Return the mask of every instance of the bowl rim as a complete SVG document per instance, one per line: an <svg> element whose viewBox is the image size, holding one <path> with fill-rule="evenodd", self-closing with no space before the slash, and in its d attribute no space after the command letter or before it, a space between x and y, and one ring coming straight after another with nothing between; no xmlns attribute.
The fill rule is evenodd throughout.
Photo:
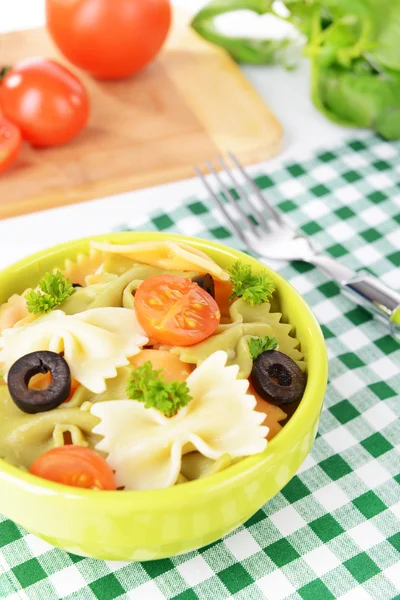
<svg viewBox="0 0 400 600"><path fill-rule="evenodd" d="M262 453L247 457L221 471L207 477L166 488L148 490L104 491L100 494L94 490L73 487L43 479L19 468L0 458L0 478L36 493L40 493L66 496L70 499L95 501L98 507L111 502L121 505L129 505L132 510L145 504L147 508L166 508L168 504L186 504L186 500L201 493L210 493L216 489L232 483L254 469L257 469L271 458L271 449L278 453L293 441L293 432L307 420L307 411L326 390L328 374L328 359L325 341L320 326L311 309L296 289L285 279L275 271L254 257L239 250L207 239L179 234L149 231L129 231L87 236L47 248L23 258L0 271L0 280L43 259L91 241L112 241L133 237L132 242L141 238L162 239L186 243L204 251L213 250L235 259L243 258L268 271L275 280L284 288L288 288L304 311L304 317L314 340L311 345L318 348L319 369L313 365L311 377L309 373L305 394L297 409L284 427L269 443Z"/></svg>

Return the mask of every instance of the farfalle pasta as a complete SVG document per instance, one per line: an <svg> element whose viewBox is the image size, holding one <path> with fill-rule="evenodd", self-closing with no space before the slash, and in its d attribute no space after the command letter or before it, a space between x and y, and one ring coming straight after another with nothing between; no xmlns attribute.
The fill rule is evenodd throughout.
<svg viewBox="0 0 400 600"><path fill-rule="evenodd" d="M11 296L0 308L0 457L32 474L65 484L102 490L147 490L187 484L196 479L210 476L249 456L268 451L268 442L280 431L287 417L284 407L300 402L306 383L306 366L299 342L292 334L292 324L283 323L281 313L271 311L269 300L275 287L267 272L252 273L250 267L239 262L228 271L203 252L187 244L173 241L146 241L120 245L93 241L88 254L80 254L44 276L33 290Z"/></svg>
<svg viewBox="0 0 400 600"><path fill-rule="evenodd" d="M266 448L268 428L260 426L265 419L265 414L253 410L256 404L254 396L247 395L248 381L237 378L238 366L225 366L227 355L222 351L217 351L188 376L187 383L192 400L174 416L170 419L155 408L146 409L142 403L125 400L97 403L92 406L91 413L99 418L101 422L92 430L103 438L95 448L108 454L108 462L116 472L117 485L130 489L154 489L168 487L176 483L180 472L182 455L196 448L205 457L216 460L227 454L233 457L247 456L261 452Z"/></svg>
<svg viewBox="0 0 400 600"><path fill-rule="evenodd" d="M63 275L68 278L76 284L83 286L87 285L87 279L100 271L105 259L105 254L101 251L91 247L88 254L79 254L75 260L67 259L62 270Z"/></svg>
<svg viewBox="0 0 400 600"><path fill-rule="evenodd" d="M239 368L239 378L249 378L253 363L249 350L248 341L250 337L274 336L278 340L279 350L294 360L304 372L305 364L302 358L302 354L298 349L299 344L298 340L290 335L293 326L281 322L281 313L270 313L270 303L264 303L258 306L248 306L243 299L237 299L230 307L231 323L220 325L212 336L195 346L171 348L171 352L179 355L181 360L188 363L199 365L209 356L218 349L224 349L228 355L228 364L237 364Z"/></svg>
<svg viewBox="0 0 400 600"><path fill-rule="evenodd" d="M92 242L92 248L105 252L115 253L122 256L150 265L166 270L183 271L197 271L200 273L209 273L217 279L223 281L229 280L229 274L224 271L219 265L204 253L197 249L183 243L158 241L160 242L137 242L132 244L120 245L101 242Z"/></svg>
<svg viewBox="0 0 400 600"><path fill-rule="evenodd" d="M31 323L17 328L7 329L0 338L0 368L6 382L10 367L16 360L29 353L41 350L47 350L57 353L62 353L69 366L72 376L81 384L94 393L102 393L106 388L105 379L116 377L117 373L116 369L129 364L128 358L138 353L148 340L145 333L132 312L122 308L100 308L85 311L75 315L66 315L62 310L56 310L47 315L43 315Z"/></svg>
<svg viewBox="0 0 400 600"><path fill-rule="evenodd" d="M70 408L67 404L55 410L34 415L27 414L18 409L9 395L2 388L0 395L1 432L0 441L0 457L14 465L25 470L29 469L34 461L49 450L64 443L65 439L64 435L59 436L59 426L65 430L73 428L80 444L84 441L91 448L101 439L92 432L99 420L88 411L84 411L79 407Z"/></svg>

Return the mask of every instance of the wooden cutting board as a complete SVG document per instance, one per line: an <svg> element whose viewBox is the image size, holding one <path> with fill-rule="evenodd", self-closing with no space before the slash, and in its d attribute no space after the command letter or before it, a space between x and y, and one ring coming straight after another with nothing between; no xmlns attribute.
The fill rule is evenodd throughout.
<svg viewBox="0 0 400 600"><path fill-rule="evenodd" d="M188 28L186 16L180 13L175 16L173 31L160 57L144 71L129 79L116 82L100 82L71 67L82 78L90 94L92 107L89 125L74 141L62 147L40 150L25 145L16 165L0 178L0 218L12 216L92 199L193 176L193 166L228 150L232 151L246 164L266 159L279 151L282 133L280 124L237 66L225 52L207 43ZM43 28L0 35L0 55L2 64L12 64L31 55L53 57L66 63L56 50Z"/></svg>

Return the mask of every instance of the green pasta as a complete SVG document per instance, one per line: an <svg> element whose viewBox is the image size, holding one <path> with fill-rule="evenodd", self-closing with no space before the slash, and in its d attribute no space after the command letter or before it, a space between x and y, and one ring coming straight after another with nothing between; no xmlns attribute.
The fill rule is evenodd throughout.
<svg viewBox="0 0 400 600"><path fill-rule="evenodd" d="M178 355L183 362L199 365L209 356L218 350L225 350L228 355L228 364L237 364L239 368L238 378L248 378L251 372L253 361L250 354L247 341L249 336L274 336L278 339L279 350L293 359L304 372L305 366L302 353L298 349L299 343L297 339L290 336L292 326L280 322L281 313L270 313L270 304L266 303L253 307L249 305L242 299L238 299L230 307L231 323L219 325L215 334L198 344L191 346L171 348L171 352Z"/></svg>
<svg viewBox="0 0 400 600"><path fill-rule="evenodd" d="M182 456L181 474L189 481L209 476L223 470L232 464L231 455L225 454L215 461L204 456L198 452L192 452Z"/></svg>
<svg viewBox="0 0 400 600"><path fill-rule="evenodd" d="M139 266L140 263L138 263L132 259L121 255L115 254L109 254L105 260L103 264L102 271L109 274L113 274L119 276L126 272L131 270L135 266Z"/></svg>
<svg viewBox="0 0 400 600"><path fill-rule="evenodd" d="M134 280L124 289L123 295L122 304L124 308L134 309L134 296L136 291L140 285L144 280Z"/></svg>
<svg viewBox="0 0 400 600"><path fill-rule="evenodd" d="M101 284L93 284L77 290L70 298L63 303L59 308L67 314L75 314L89 309L105 307L122 307L123 303L123 294L126 287L134 280L143 280L154 275L160 274L162 271L156 268L143 265L136 265L109 283Z"/></svg>
<svg viewBox="0 0 400 600"><path fill-rule="evenodd" d="M70 434L69 435L69 440L72 444L87 447L90 445L86 438L81 429L75 425L71 425L57 424L54 429L53 432L54 447L64 446L66 442L66 435Z"/></svg>
<svg viewBox="0 0 400 600"><path fill-rule="evenodd" d="M43 453L59 444L60 440L56 427L63 426L66 431L72 427L75 434L82 441L86 441L92 449L101 438L91 433L93 428L99 421L89 412L77 407L68 407L68 403L48 412L33 415L22 412L13 402L6 386L0 386L0 420L1 424L0 449L0 456L13 465L27 469ZM56 438L53 436L56 429Z"/></svg>
<svg viewBox="0 0 400 600"><path fill-rule="evenodd" d="M107 389L103 393L95 395L91 394L90 400L92 403L113 400L127 399L126 393L126 389L129 377L132 371L132 366L125 366L127 367L122 367L117 370L117 377L112 378L107 381Z"/></svg>

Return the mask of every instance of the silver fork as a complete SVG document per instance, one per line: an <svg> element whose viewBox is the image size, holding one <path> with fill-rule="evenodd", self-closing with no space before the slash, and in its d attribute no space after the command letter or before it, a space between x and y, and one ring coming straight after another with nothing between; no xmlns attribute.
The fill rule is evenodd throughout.
<svg viewBox="0 0 400 600"><path fill-rule="evenodd" d="M345 293L358 303L369 309L389 323L392 334L400 334L400 294L375 277L365 273L357 273L327 255L321 253L315 243L301 233L277 210L247 173L239 161L232 153L228 153L228 157L236 169L236 173L230 168L223 157L218 156L217 160L222 170L218 172L210 161L206 161L206 166L216 185L215 192L209 180L198 167L194 167L196 173L203 183L211 197L217 204L233 230L247 248L267 260L289 261L298 260L307 262L318 267L339 284ZM238 202L231 193L222 176L223 171L242 202ZM219 191L223 192L228 201L224 203L219 195ZM255 223L247 214L252 214ZM241 175L240 182L237 174Z"/></svg>

